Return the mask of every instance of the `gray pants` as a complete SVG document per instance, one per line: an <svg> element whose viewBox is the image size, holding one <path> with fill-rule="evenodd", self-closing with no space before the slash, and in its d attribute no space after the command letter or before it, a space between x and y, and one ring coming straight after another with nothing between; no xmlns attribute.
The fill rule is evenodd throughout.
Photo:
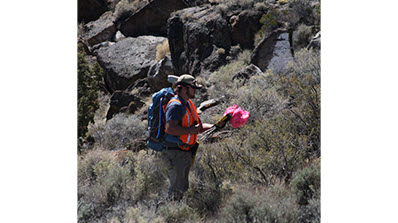
<svg viewBox="0 0 398 223"><path fill-rule="evenodd" d="M170 183L169 193L169 197L173 199L180 200L183 196L184 192L188 191L189 185L189 181L188 177L190 168L192 164L192 153L187 151L175 150L163 150L163 159L168 167L169 169L168 176Z"/></svg>

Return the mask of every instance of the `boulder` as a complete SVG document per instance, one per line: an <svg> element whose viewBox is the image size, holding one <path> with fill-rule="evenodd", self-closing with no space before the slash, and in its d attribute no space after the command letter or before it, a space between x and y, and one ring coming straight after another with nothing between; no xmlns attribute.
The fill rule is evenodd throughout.
<svg viewBox="0 0 398 223"><path fill-rule="evenodd" d="M252 76L259 75L263 75L263 73L256 65L252 64L250 64L235 74L232 79L238 79L243 81L243 84L245 84L247 80L249 80Z"/></svg>
<svg viewBox="0 0 398 223"><path fill-rule="evenodd" d="M221 98L212 99L205 101L201 103L197 110L198 114L200 114L204 111L219 104L223 99L224 101L224 97L219 97Z"/></svg>
<svg viewBox="0 0 398 223"><path fill-rule="evenodd" d="M113 41L116 42L117 42L126 38L120 31L117 31L114 37L113 36Z"/></svg>
<svg viewBox="0 0 398 223"><path fill-rule="evenodd" d="M168 80L168 75L170 75L174 74L174 71L173 66L171 60L167 55L165 58L152 65L148 73L148 83L150 87L152 93L161 90L162 88L169 87L172 85Z"/></svg>
<svg viewBox="0 0 398 223"><path fill-rule="evenodd" d="M99 55L98 54L99 49L108 47L116 43L108 41L106 41L104 42L102 42L93 46L89 49L91 49L91 54L95 56Z"/></svg>
<svg viewBox="0 0 398 223"><path fill-rule="evenodd" d="M116 33L116 27L112 21L113 19L113 15L111 11L104 13L99 19L88 23L84 26L84 32L82 38L87 42L89 46L93 46L102 42L112 40Z"/></svg>
<svg viewBox="0 0 398 223"><path fill-rule="evenodd" d="M149 69L154 62L156 55L156 46L166 39L162 37L144 37L136 38L128 37L128 38L121 40L114 44L107 47L100 48L97 53L97 60L104 71L103 77L108 91L112 93L117 90L124 90L131 85L138 79L146 78Z"/></svg>
<svg viewBox="0 0 398 223"><path fill-rule="evenodd" d="M140 108L145 104L140 98L128 92L124 91L115 91L112 95L110 101L110 106L107 113L106 118L108 120L109 120L116 114L120 112L123 112L131 114L138 110Z"/></svg>
<svg viewBox="0 0 398 223"><path fill-rule="evenodd" d="M240 45L242 49L253 49L255 35L261 27L262 25L260 22L261 17L263 14L262 12L253 10L245 10L241 12L236 16L231 16L230 21L232 32L232 45Z"/></svg>
<svg viewBox="0 0 398 223"><path fill-rule="evenodd" d="M206 6L201 7L195 7L184 9L172 14L168 21L168 35L171 57L176 74L190 73L194 76L200 75L202 71L210 68L212 72L216 68L208 64L212 60L208 60L205 64L204 60L211 55L216 56L215 54L220 48L227 56L231 43L231 32L229 24L214 7ZM221 62L218 66L223 65Z"/></svg>
<svg viewBox="0 0 398 223"><path fill-rule="evenodd" d="M289 41L289 34L286 30L278 29L265 36L264 37L254 50L251 59L251 63L259 67L262 71L266 71L267 69L271 69L275 73L281 72L289 61L293 60L291 45Z"/></svg>
<svg viewBox="0 0 398 223"><path fill-rule="evenodd" d="M120 23L119 30L126 36L135 37L143 35L150 35L167 36L167 20L172 12L182 9L188 6L181 0L152 0L147 4L132 15L124 21Z"/></svg>
<svg viewBox="0 0 398 223"><path fill-rule="evenodd" d="M140 79L136 81L131 85L130 85L126 91L130 92L130 93L138 96L144 98L149 96L153 93L150 90L150 88L148 82L148 78L143 78L145 79Z"/></svg>
<svg viewBox="0 0 398 223"><path fill-rule="evenodd" d="M88 23L88 22L96 20L105 12L113 9L120 0L79 0L78 3L78 22L83 22Z"/></svg>
<svg viewBox="0 0 398 223"><path fill-rule="evenodd" d="M172 13L168 21L168 36L171 56L176 75L185 73L189 73L195 76L207 74L216 70L227 63L231 59L232 47L239 44L242 47L252 49L253 45L254 33L262 26L259 22L262 13L253 9L243 10L239 8L226 13L221 13L217 6L204 5L204 6L188 8Z"/></svg>

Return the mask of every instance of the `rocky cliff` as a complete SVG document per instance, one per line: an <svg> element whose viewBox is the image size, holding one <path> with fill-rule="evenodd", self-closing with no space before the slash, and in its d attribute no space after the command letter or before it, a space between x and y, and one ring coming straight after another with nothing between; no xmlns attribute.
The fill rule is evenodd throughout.
<svg viewBox="0 0 398 223"><path fill-rule="evenodd" d="M239 52L249 49L252 53L247 75L241 71L236 77L249 77L253 71L260 72L270 69L274 72L282 72L284 67L289 61L294 60L294 51L300 47L294 45L294 37L298 32L299 25L303 24L311 30L303 44L315 50L320 50L320 32L315 36L319 29L319 18L313 15L308 15L308 8L318 7L319 1L296 1L291 2L270 0L264 1L227 1L171 0L152 0L134 10L125 10L120 17L122 4L133 4L138 1L98 0L79 0L78 9L79 32L78 41L85 46L86 51L92 61L97 61L104 70L103 77L105 87L110 94L117 94L108 114L108 119L121 110L126 112L126 107L130 104L127 100L134 102L134 111L145 104L143 98L164 87L171 86L167 81L167 74L179 75L186 73L205 78L212 72L234 60ZM168 42L169 52L161 57L157 56L159 45ZM118 100L122 103L117 105Z"/></svg>

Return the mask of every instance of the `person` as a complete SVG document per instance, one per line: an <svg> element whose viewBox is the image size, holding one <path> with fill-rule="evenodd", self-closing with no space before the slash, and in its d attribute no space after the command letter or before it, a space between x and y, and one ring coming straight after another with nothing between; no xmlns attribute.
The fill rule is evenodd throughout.
<svg viewBox="0 0 398 223"><path fill-rule="evenodd" d="M196 90L201 88L202 86L196 82L195 78L189 74L185 74L180 76L174 84L176 93L177 93L168 103L165 108L165 128L166 136L163 148L163 158L169 168L168 178L169 176L170 185L168 194L170 199L174 200L178 200L182 199L183 195L189 188L189 182L188 175L198 146L197 139L197 135L213 127L213 124L206 123L202 123L198 116L196 109L191 100L195 97Z"/></svg>

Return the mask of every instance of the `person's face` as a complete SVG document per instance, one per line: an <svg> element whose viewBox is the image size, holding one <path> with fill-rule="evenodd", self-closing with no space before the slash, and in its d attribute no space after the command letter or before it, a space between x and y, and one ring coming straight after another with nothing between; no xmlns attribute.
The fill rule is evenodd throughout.
<svg viewBox="0 0 398 223"><path fill-rule="evenodd" d="M191 87L193 86L187 85L187 96L192 99L195 98L196 88Z"/></svg>

